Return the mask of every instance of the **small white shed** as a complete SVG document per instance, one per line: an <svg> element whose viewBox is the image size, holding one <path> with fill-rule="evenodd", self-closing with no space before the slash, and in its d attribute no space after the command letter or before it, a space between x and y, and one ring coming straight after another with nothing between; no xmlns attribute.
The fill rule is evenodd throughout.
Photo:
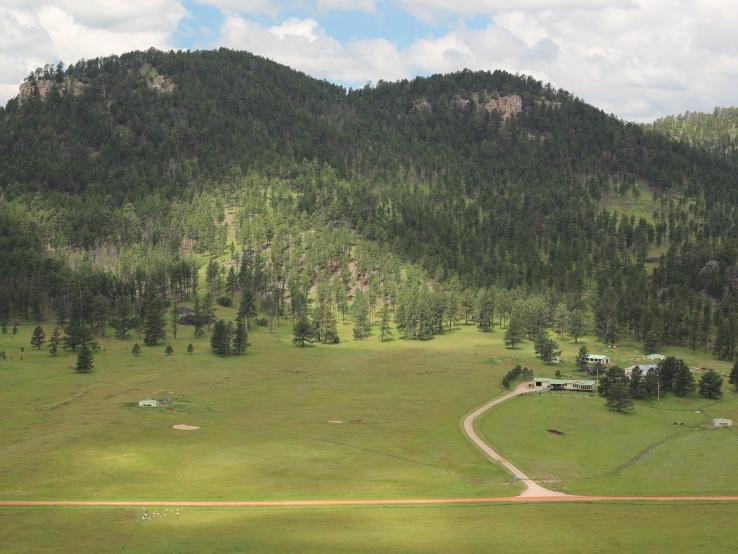
<svg viewBox="0 0 738 554"><path fill-rule="evenodd" d="M146 399L144 400L140 400L138 404L140 408L141 407L150 407L155 408L159 407L160 403L158 400L152 399Z"/></svg>
<svg viewBox="0 0 738 554"><path fill-rule="evenodd" d="M713 420L713 426L716 427L729 427L733 425L733 423L731 419L723 418L716 418L714 419Z"/></svg>

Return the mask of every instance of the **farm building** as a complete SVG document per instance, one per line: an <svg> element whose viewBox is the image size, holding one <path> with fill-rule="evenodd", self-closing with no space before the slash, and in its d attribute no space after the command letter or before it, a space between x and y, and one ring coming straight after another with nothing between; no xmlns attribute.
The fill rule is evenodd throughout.
<svg viewBox="0 0 738 554"><path fill-rule="evenodd" d="M721 418L716 418L714 419L713 420L713 426L716 427L729 427L733 425L733 423L731 419Z"/></svg>
<svg viewBox="0 0 738 554"><path fill-rule="evenodd" d="M609 357L605 355L593 354L589 354L585 360L590 364L595 364L599 363L603 365L606 365L610 363Z"/></svg>
<svg viewBox="0 0 738 554"><path fill-rule="evenodd" d="M653 364L638 364L624 369L626 376L630 377L634 369L639 368L641 376L645 376L651 372L651 371L655 371L657 366Z"/></svg>
<svg viewBox="0 0 738 554"><path fill-rule="evenodd" d="M159 407L160 403L158 400L152 399L146 399L144 400L140 400L138 404L140 408L141 407L151 407L155 408Z"/></svg>
<svg viewBox="0 0 738 554"><path fill-rule="evenodd" d="M534 385L535 389L540 390L567 391L571 391L594 392L595 380L556 379L552 378L534 378Z"/></svg>

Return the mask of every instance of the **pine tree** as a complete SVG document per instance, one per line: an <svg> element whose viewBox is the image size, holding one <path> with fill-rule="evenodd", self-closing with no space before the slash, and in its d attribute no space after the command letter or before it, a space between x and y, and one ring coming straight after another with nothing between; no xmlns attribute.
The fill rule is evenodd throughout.
<svg viewBox="0 0 738 554"><path fill-rule="evenodd" d="M164 315L164 310L161 301L154 294L150 293L145 296L142 308L143 310L143 324L144 344L150 346L154 346L166 338Z"/></svg>
<svg viewBox="0 0 738 554"><path fill-rule="evenodd" d="M225 356L230 353L231 339L228 327L225 321L221 319L215 322L211 336L211 346L212 352L218 355Z"/></svg>
<svg viewBox="0 0 738 554"><path fill-rule="evenodd" d="M733 366L731 372L729 376L729 383L734 385L737 393L738 391L738 361L736 361Z"/></svg>
<svg viewBox="0 0 738 554"><path fill-rule="evenodd" d="M116 332L117 339L125 339L129 331L133 326L130 317L130 299L126 296L120 296L117 300L114 307L114 316L111 323Z"/></svg>
<svg viewBox="0 0 738 554"><path fill-rule="evenodd" d="M46 337L45 332L40 326L36 326L33 332L31 340L31 345L39 351L44 342Z"/></svg>
<svg viewBox="0 0 738 554"><path fill-rule="evenodd" d="M325 344L338 344L340 340L337 329L337 321L332 309L328 308L327 313L324 315L322 325L322 342Z"/></svg>
<svg viewBox="0 0 738 554"><path fill-rule="evenodd" d="M192 355L194 351L194 347L192 343L189 343L187 347L187 353L188 355Z"/></svg>
<svg viewBox="0 0 738 554"><path fill-rule="evenodd" d="M250 319L256 316L257 311L256 308L255 297L252 289L248 287L243 287L241 291L241 297L239 306L238 315L240 318L244 318L248 330L248 328Z"/></svg>
<svg viewBox="0 0 738 554"><path fill-rule="evenodd" d="M620 413L634 409L633 408L633 402L628 388L624 382L615 382L608 389L606 397L606 405L612 410Z"/></svg>
<svg viewBox="0 0 738 554"><path fill-rule="evenodd" d="M699 393L702 397L710 399L719 399L722 395L722 389L723 379L718 372L710 369L702 375L699 384Z"/></svg>
<svg viewBox="0 0 738 554"><path fill-rule="evenodd" d="M232 351L237 354L242 354L246 349L248 345L247 336L247 328L244 317L238 317L236 320L236 325L233 337Z"/></svg>
<svg viewBox="0 0 738 554"><path fill-rule="evenodd" d="M167 355L171 355L173 352L173 348L171 345L167 345L165 349L165 354Z"/></svg>
<svg viewBox="0 0 738 554"><path fill-rule="evenodd" d="M561 301L556 307L554 315L554 319L556 327L557 334L560 338L563 337L569 320L570 314L568 309L566 305Z"/></svg>
<svg viewBox="0 0 738 554"><path fill-rule="evenodd" d="M139 356L141 352L141 348L139 344L137 343L135 343L132 348L132 354L137 357L138 356Z"/></svg>
<svg viewBox="0 0 738 554"><path fill-rule="evenodd" d="M293 343L302 348L307 343L312 343L312 328L309 322L305 316L302 316L293 327Z"/></svg>
<svg viewBox="0 0 738 554"><path fill-rule="evenodd" d="M384 302L380 315L381 319L380 326L380 334L379 336L382 343L387 339L392 337L392 331L390 323L390 316L389 307L386 301Z"/></svg>
<svg viewBox="0 0 738 554"><path fill-rule="evenodd" d="M170 316L170 324L173 338L176 340L177 336L177 331L179 315L177 309L177 304L173 302L171 311Z"/></svg>
<svg viewBox="0 0 738 554"><path fill-rule="evenodd" d="M78 356L75 367L74 368L76 372L81 373L87 373L91 371L94 366L94 362L93 355L90 349L86 344L82 344L79 349Z"/></svg>
<svg viewBox="0 0 738 554"><path fill-rule="evenodd" d="M59 329L55 327L49 342L49 352L51 356L56 356L58 352L59 344L61 339Z"/></svg>
<svg viewBox="0 0 738 554"><path fill-rule="evenodd" d="M204 318L200 301L199 296L195 293L193 312L194 310L193 318L194 336L197 337L203 336L204 332L203 328Z"/></svg>
<svg viewBox="0 0 738 554"><path fill-rule="evenodd" d="M368 334L368 304L365 294L359 289L357 289L351 309L354 320L353 335L355 339L364 339Z"/></svg>
<svg viewBox="0 0 738 554"><path fill-rule="evenodd" d="M514 314L509 321L505 334L504 341L507 347L511 348L515 348L515 345L521 341L523 336L524 331L521 319L518 315Z"/></svg>
<svg viewBox="0 0 738 554"><path fill-rule="evenodd" d="M578 370L583 372L589 370L589 365L587 360L589 353L586 345L582 345L579 350L576 360L575 364Z"/></svg>
<svg viewBox="0 0 738 554"><path fill-rule="evenodd" d="M675 395L681 397L687 396L695 387L694 378L691 371L684 361L680 359L674 375L672 390Z"/></svg>

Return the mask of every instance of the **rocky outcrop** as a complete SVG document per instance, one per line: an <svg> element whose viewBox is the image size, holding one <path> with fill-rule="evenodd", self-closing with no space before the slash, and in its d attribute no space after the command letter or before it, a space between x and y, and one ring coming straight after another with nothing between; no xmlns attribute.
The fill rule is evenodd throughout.
<svg viewBox="0 0 738 554"><path fill-rule="evenodd" d="M540 107L547 109L551 109L555 110L561 108L561 102L557 101L554 101L546 99L540 99L535 101L535 104Z"/></svg>
<svg viewBox="0 0 738 554"><path fill-rule="evenodd" d="M522 98L518 95L510 95L506 96L502 96L495 99L490 99L485 102L482 108L488 112L496 111L501 113L503 119L508 119L514 116L522 110L523 106Z"/></svg>
<svg viewBox="0 0 738 554"><path fill-rule="evenodd" d="M77 79L65 78L61 83L50 79L40 79L35 81L25 80L19 87L19 99L21 102L26 99L33 97L38 97L42 100L46 100L53 90L57 90L61 95L70 94L73 96L79 96L84 92L86 85Z"/></svg>
<svg viewBox="0 0 738 554"><path fill-rule="evenodd" d="M144 78L148 87L155 92L162 94L171 94L176 90L176 86L170 77L159 74L155 67L150 64L144 63L139 70L140 75Z"/></svg>
<svg viewBox="0 0 738 554"><path fill-rule="evenodd" d="M147 80L147 84L149 88L159 93L164 94L170 94L174 92L176 88L175 83L168 77L161 75L157 75L152 78Z"/></svg>

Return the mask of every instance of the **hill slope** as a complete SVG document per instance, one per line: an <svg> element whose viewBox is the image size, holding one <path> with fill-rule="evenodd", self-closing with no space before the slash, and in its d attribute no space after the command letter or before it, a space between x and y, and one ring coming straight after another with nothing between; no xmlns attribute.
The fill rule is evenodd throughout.
<svg viewBox="0 0 738 554"><path fill-rule="evenodd" d="M38 70L0 114L0 188L7 201L2 211L9 255L19 255L18 221L28 220L24 241L31 241L36 254L6 271L1 313L44 312L60 302L69 304L69 290L77 286L75 264L61 261L60 251L100 251L140 244L147 255L176 265L189 250L220 255L226 243L220 238L226 205L245 194L270 198L278 189L282 207L250 201L245 204L280 219L299 212L355 233L424 267L438 284L455 280L468 287L522 288L544 292L549 303L548 320L560 300L571 309L591 305L598 333L612 342L620 333L632 333L651 342L710 343L721 327L735 328L734 271L737 253L738 170L735 160L720 158L614 118L562 91L529 78L501 72L459 72L347 91L250 54L226 50L167 53L151 50ZM651 217L613 214L603 198L652 194L660 207ZM141 290L115 276L84 285L91 293L116 298L118 289ZM655 251L665 253L652 277L643 267ZM710 327L703 341L693 329ZM146 281L153 270L143 270L137 281ZM710 310L720 300L719 318ZM731 345L723 356L735 356Z"/></svg>

